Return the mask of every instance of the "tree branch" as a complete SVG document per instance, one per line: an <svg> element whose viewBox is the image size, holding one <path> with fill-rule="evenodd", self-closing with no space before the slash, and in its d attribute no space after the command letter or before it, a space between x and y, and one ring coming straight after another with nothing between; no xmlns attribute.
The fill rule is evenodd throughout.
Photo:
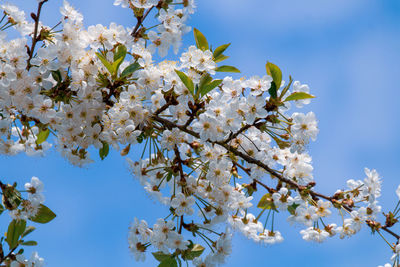
<svg viewBox="0 0 400 267"><path fill-rule="evenodd" d="M142 24L145 19L154 7L153 5L152 7L147 10L145 14L141 17L137 17L137 23L134 28L131 34L131 36L135 37L136 33L138 32L139 28Z"/></svg>
<svg viewBox="0 0 400 267"><path fill-rule="evenodd" d="M235 155L240 157L246 161L246 162L254 164L262 168L266 171L272 176L285 183L297 189L300 193L306 190L306 192L314 198L321 198L326 200L330 202L335 205L336 208L338 204L343 208L350 212L354 210L353 209L341 203L338 203L334 197L330 197L320 193L314 191L305 186L302 186L280 174L262 162L243 153L239 151L235 148L229 145L223 141L214 141L206 140L209 142L224 147L228 151ZM189 129L185 126L179 125L153 114L153 119L158 122L162 124L166 127L170 129L177 128L195 137L200 139L200 135L192 130ZM379 228L382 229L394 237L398 240L400 236L389 229L385 225ZM261 185L264 185L256 179L252 179ZM267 190L268 190L268 187L264 186Z"/></svg>
<svg viewBox="0 0 400 267"><path fill-rule="evenodd" d="M33 16L31 17L34 19L35 23L34 28L34 32L32 38L32 42L30 50L29 48L29 54L28 52L29 57L27 61L27 65L29 69L31 65L30 64L31 59L32 59L35 48L36 45L39 40L38 31L40 17L42 6L49 0L44 0L38 3L37 13Z"/></svg>

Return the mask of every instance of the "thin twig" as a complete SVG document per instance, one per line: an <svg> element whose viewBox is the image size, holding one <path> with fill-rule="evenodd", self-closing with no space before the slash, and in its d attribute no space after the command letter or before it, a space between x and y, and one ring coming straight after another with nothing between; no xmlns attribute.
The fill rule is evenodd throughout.
<svg viewBox="0 0 400 267"><path fill-rule="evenodd" d="M137 17L137 23L134 28L131 34L131 36L135 36L139 28L142 24L143 22L150 12L154 7L153 5L152 7L147 10L145 14L141 17Z"/></svg>
<svg viewBox="0 0 400 267"><path fill-rule="evenodd" d="M29 57L27 61L27 65L29 69L31 67L30 62L33 56L35 48L36 45L39 40L38 31L40 17L42 6L49 0L46 0L39 2L37 10L37 12L34 17L35 24L34 27L34 32L32 38L32 42L31 47L29 51Z"/></svg>

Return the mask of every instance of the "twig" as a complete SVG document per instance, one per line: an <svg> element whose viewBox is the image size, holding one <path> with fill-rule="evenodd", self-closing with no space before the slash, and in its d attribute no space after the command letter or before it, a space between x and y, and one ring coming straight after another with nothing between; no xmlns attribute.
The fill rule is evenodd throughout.
<svg viewBox="0 0 400 267"><path fill-rule="evenodd" d="M139 28L143 22L150 12L154 7L153 5L152 7L147 10L145 14L141 17L137 17L137 23L134 28L131 34L131 36L135 37L136 34Z"/></svg>
<svg viewBox="0 0 400 267"><path fill-rule="evenodd" d="M34 32L32 38L32 42L31 47L29 50L29 57L27 61L27 65L29 69L31 67L30 62L33 56L34 50L36 45L39 40L39 36L37 36L38 32L39 23L42 6L49 0L45 0L38 3L37 13L33 16L32 16L35 22L34 28Z"/></svg>

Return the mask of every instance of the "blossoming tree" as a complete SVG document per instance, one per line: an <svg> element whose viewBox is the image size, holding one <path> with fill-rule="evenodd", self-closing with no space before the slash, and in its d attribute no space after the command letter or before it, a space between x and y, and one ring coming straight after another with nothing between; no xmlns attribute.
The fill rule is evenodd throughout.
<svg viewBox="0 0 400 267"><path fill-rule="evenodd" d="M83 16L65 1L60 9L61 15L59 24L48 26L41 23L41 13L48 0L41 0L28 21L25 13L12 4L0 4L3 14L0 25L0 152L6 155L42 155L53 146L72 164L84 167L98 157L103 161L111 149L119 151L122 157L127 157L131 171L149 195L165 206L165 214L150 224L136 217L129 228L129 248L137 261L143 261L149 252L162 266L181 266L184 262L199 266L213 266L224 263L231 252L232 232L239 232L258 243L273 244L283 242L283 236L274 224L275 216L286 216L289 222L302 225L301 236L306 241L322 242L336 235L341 238L352 236L365 226L385 239L393 253L392 264L399 265L399 236L391 227L397 223L399 207L385 212L378 203L381 181L377 171L366 169L364 180L348 180L347 188L326 194L316 191L312 172L311 157L306 150L306 145L317 138L318 130L314 112L304 113L290 111L293 106L300 109L314 98L308 86L283 75L279 67L270 62L266 63L265 76L237 80L222 74L240 72L236 67L224 65L229 44L217 45L209 44L206 37L196 28L192 29L184 23L195 8L194 0L116 0L114 4L133 11L137 23L127 28L113 23L108 26L98 25L83 28ZM23 190L15 184L0 183L2 194L1 212L7 210L11 220L0 245L0 266L42 266L44 261L35 251L29 259L25 259L23 247L37 244L25 238L35 229L28 222L47 223L57 216L44 204L43 183L34 176ZM181 55L179 61L153 61L154 53L164 58L171 49ZM180 52L183 33L194 33L195 44ZM13 39L6 37L8 28L16 29L21 36ZM129 159L131 153L141 153L141 159L135 162ZM156 16L158 22L153 26L145 20L150 16ZM332 210L340 215L339 220L331 222ZM145 147L141 152L134 148L139 142ZM255 198L255 192L261 192L261 197Z"/></svg>

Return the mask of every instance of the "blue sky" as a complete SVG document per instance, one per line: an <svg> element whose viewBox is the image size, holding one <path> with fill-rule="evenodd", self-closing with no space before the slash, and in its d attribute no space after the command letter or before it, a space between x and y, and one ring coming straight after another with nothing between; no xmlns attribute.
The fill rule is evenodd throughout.
<svg viewBox="0 0 400 267"><path fill-rule="evenodd" d="M400 1L358 0L300 0L275 1L269 0L201 0L189 24L196 27L206 35L210 43L217 45L233 42L227 53L230 57L227 63L238 67L242 72L241 76L264 75L267 60L280 66L286 79L290 73L296 80L309 84L312 93L318 97L303 111L313 110L318 117L320 132L317 141L309 146L315 169L314 174L318 190L328 195L345 186L346 179L364 179L363 167L376 168L383 178L383 195L380 200L386 211L394 207L396 197L394 191L400 181L399 133L400 129L399 109L400 93L398 78L400 74ZM127 227L135 216L145 219L152 225L158 217L166 214L166 210L148 197L129 173L124 159L114 152L102 163L98 158L95 163L83 169L71 166L53 150L45 158L29 158L23 155L12 157L0 156L1 178L10 182L18 180L21 186L34 175L45 181L46 204L56 212L58 217L47 225L40 225L32 235L39 244L36 248L50 266L155 266L155 262L149 254L145 263L135 263L127 248ZM291 227L285 222L286 214L279 217L279 228L285 239L284 243L269 247L264 247L247 240L239 234L235 236L232 255L228 260L227 266L347 266L375 266L387 262L392 254L379 236L374 236L365 228L357 235L349 239L333 238L322 244L307 243L301 239L299 227ZM135 23L130 11L113 6L111 1L95 0L77 1L69 1L84 14L86 26L99 23L106 25L113 21L127 26ZM57 22L59 1L50 0L43 12L43 21ZM14 0L13 2L27 10L34 10L35 0ZM185 36L185 47L193 42L192 34ZM137 148L129 155L136 159L141 150ZM4 227L7 216L0 216L0 224Z"/></svg>

